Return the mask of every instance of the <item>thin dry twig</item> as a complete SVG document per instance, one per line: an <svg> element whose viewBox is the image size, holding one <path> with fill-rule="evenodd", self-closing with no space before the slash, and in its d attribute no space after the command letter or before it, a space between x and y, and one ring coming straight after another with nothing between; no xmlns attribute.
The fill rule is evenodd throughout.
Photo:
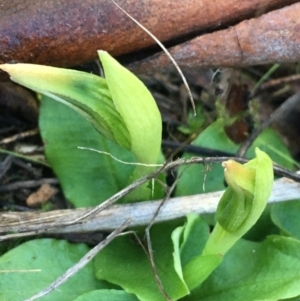
<svg viewBox="0 0 300 301"><path fill-rule="evenodd" d="M80 270L88 264L97 254L115 238L128 226L129 222L129 220L127 220L127 221L109 235L106 239L102 241L97 245L93 248L84 256L73 266L69 269L46 288L37 294L24 301L32 301L44 296L50 293L56 289L77 273Z"/></svg>
<svg viewBox="0 0 300 301"><path fill-rule="evenodd" d="M300 81L300 74L294 74L294 75L283 77L275 79L272 79L262 84L260 88L259 87L258 92L272 88L283 84L287 84L295 82Z"/></svg>
<svg viewBox="0 0 300 301"><path fill-rule="evenodd" d="M15 182L14 183L1 186L0 187L0 192L12 191L17 190L24 188L30 188L39 186L43 184L59 184L59 182L57 179L53 178L47 178L43 179L37 180L21 181Z"/></svg>
<svg viewBox="0 0 300 301"><path fill-rule="evenodd" d="M47 163L43 161L32 158L34 157L24 155L16 152L11 151L1 148L0 149L0 153L2 153L6 154L11 155L18 158L25 159L27 161L32 162L38 164L40 164L47 167L49 167L51 166Z"/></svg>
<svg viewBox="0 0 300 301"><path fill-rule="evenodd" d="M249 148L254 141L264 129L271 125L275 120L287 110L294 106L296 102L300 101L300 93L297 93L290 97L278 108L271 114L269 118L264 121L258 128L253 131L247 139L240 147L237 153L238 158L239 157L243 157L246 153Z"/></svg>
<svg viewBox="0 0 300 301"><path fill-rule="evenodd" d="M148 226L145 231L146 235L147 245L151 268L156 282L159 290L167 301L172 301L172 300L165 290L158 274L158 273L154 259L153 252L152 244L150 236L150 229Z"/></svg>
<svg viewBox="0 0 300 301"><path fill-rule="evenodd" d="M151 220L145 230L146 237L148 250L149 258L151 266L154 276L155 280L160 291L167 301L172 301L171 297L169 296L165 290L158 274L154 258L152 244L150 234L150 230L155 221L155 219L159 213L160 210L164 204L170 197L171 194L175 188L178 181L177 182L177 178L169 189L166 195L157 208Z"/></svg>
<svg viewBox="0 0 300 301"><path fill-rule="evenodd" d="M134 22L144 31L158 44L171 61L177 70L185 86L189 96L192 106L194 113L195 116L196 114L196 109L193 97L187 81L183 73L175 60L166 48L155 35L139 22L128 13L120 6L113 0L110 0L124 13Z"/></svg>
<svg viewBox="0 0 300 301"><path fill-rule="evenodd" d="M0 163L0 179L4 176L9 169L11 165L13 160L13 156L9 155Z"/></svg>
<svg viewBox="0 0 300 301"><path fill-rule="evenodd" d="M38 129L34 129L32 130L31 130L14 135L10 137L4 139L0 141L0 145L2 144L6 144L17 141L18 140L23 139L27 137L36 135L40 132L39 131Z"/></svg>

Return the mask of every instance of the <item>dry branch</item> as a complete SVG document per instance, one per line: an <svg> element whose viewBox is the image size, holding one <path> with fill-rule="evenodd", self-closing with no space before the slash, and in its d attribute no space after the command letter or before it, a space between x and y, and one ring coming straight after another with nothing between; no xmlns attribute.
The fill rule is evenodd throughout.
<svg viewBox="0 0 300 301"><path fill-rule="evenodd" d="M55 224L59 225L66 222L76 220L90 211L90 208L74 209L62 210L46 212L4 212L0 213L0 233L13 232L29 232L33 231L31 235L38 229L43 230L38 233L71 233L100 231L111 231L121 226L126 220L130 219L130 227L139 226L145 226L149 224L156 212L157 208L161 205L161 201L149 201L145 202L111 206L88 219L83 223L74 225L59 227L51 229L49 226ZM192 212L200 214L215 213L217 205L223 191L175 198L165 201L155 219L155 223L180 218ZM269 203L281 202L300 198L300 183L286 178L282 178L274 182L272 193L269 199ZM6 239L5 234L0 239Z"/></svg>
<svg viewBox="0 0 300 301"><path fill-rule="evenodd" d="M96 59L96 50L101 49L109 51L112 55L119 55L129 53L150 47L158 48L154 41L125 15L109 0L89 0L85 1L75 0L71 1L65 0L42 1L30 0L2 0L0 8L0 63L15 61L61 66L72 66ZM214 1L206 0L169 1L151 0L142 1L128 0L118 2L124 9L152 32L162 41L174 45L178 41L185 41L200 34L233 25L241 21L296 2L298 0L249 0L245 1L235 0L218 0ZM211 43L206 45L209 56L213 49ZM223 44L217 44L221 51ZM281 19L288 23L293 20ZM229 48L232 42L228 42Z"/></svg>

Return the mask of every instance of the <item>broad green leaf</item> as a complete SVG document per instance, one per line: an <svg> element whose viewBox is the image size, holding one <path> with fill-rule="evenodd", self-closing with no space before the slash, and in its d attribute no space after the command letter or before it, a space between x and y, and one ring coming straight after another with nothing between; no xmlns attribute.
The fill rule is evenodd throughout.
<svg viewBox="0 0 300 301"><path fill-rule="evenodd" d="M172 233L171 237L173 244L174 250L173 254L174 262L174 268L177 274L181 280L184 285L186 285L186 289L189 290L184 279L183 275L180 252L180 246L182 237L183 229L184 231L184 226L179 226L181 227L177 227Z"/></svg>
<svg viewBox="0 0 300 301"><path fill-rule="evenodd" d="M181 245L180 246L180 253L181 261L183 266L187 265L191 259L201 254L207 240L209 236L210 229L206 222L204 222L202 218L196 214L192 213L187 216L187 221L184 227Z"/></svg>
<svg viewBox="0 0 300 301"><path fill-rule="evenodd" d="M284 202L276 204L273 204L271 208L271 216L272 220L277 227L281 230L282 230L284 234L291 236L299 240L300 240L300 201L298 200L293 200L295 201Z"/></svg>
<svg viewBox="0 0 300 301"><path fill-rule="evenodd" d="M121 286L127 292L136 295L139 300L144 301L165 301L165 298L159 290L152 271L149 259L142 247L133 236L123 236L117 238L98 254L95 260L95 268L97 278L111 282ZM171 234L174 229L174 225L170 224L160 224L156 225L151 228L151 238L155 264L158 272L159 277L165 290L172 300L177 300L189 293L182 281L178 276L174 269L174 264L172 255L173 249L171 238ZM146 245L146 243L143 239L143 244Z"/></svg>
<svg viewBox="0 0 300 301"><path fill-rule="evenodd" d="M255 152L255 148L258 147L265 152L271 157L272 161L286 168L293 170L295 162L290 153L288 149L283 142L279 135L271 128L266 128L257 138L252 145L247 153L247 157L250 158L254 157Z"/></svg>
<svg viewBox="0 0 300 301"><path fill-rule="evenodd" d="M212 255L202 256L201 254L209 235L209 230L208 226L201 218L201 217L195 214L189 214L187 217L187 221L184 226L176 228L172 233L172 238L174 249L173 255L174 259L174 266L178 275L186 285L189 290L191 290L200 285L222 261L222 256L218 255Z"/></svg>
<svg viewBox="0 0 300 301"><path fill-rule="evenodd" d="M31 64L5 64L0 66L0 69L2 69L10 74L12 80L28 88L47 96L51 97L51 101L55 100L63 103L71 107L82 115L99 131L109 138L119 144L126 149L130 149L130 139L128 131L123 119L116 109L107 86L105 79L94 75L79 71Z"/></svg>
<svg viewBox="0 0 300 301"><path fill-rule="evenodd" d="M8 252L0 257L0 300L11 301L22 301L32 296L48 286L68 269L79 261L88 251L88 247L83 244L71 244L64 240L46 239L36 239L24 243ZM94 276L92 264L89 264L72 277L58 289L46 296L41 298L42 301L62 300L66 301L71 300L84 293L101 288L101 284Z"/></svg>
<svg viewBox="0 0 300 301"><path fill-rule="evenodd" d="M110 290L104 289L102 290L97 290L86 293L75 299L73 300L76 301L139 301L135 296L124 291L116 290Z"/></svg>
<svg viewBox="0 0 300 301"><path fill-rule="evenodd" d="M184 301L197 301L201 300L210 301L276 301L280 299L291 298L300 295L300 242L292 238L288 238L276 236L270 236L262 243L257 243L241 240L228 252L222 263L201 286L194 290L191 295L181 299Z"/></svg>
<svg viewBox="0 0 300 301"><path fill-rule="evenodd" d="M118 162L107 155L94 152L87 150L78 149L78 146L92 148L98 150L105 151L124 161L129 162L135 161L132 154L98 133L90 123L79 114L67 106L42 96L41 102L39 122L41 134L45 144L45 151L48 160L59 179L66 197L70 201L77 207L95 206L128 185L128 179L134 170L134 166L125 164Z"/></svg>

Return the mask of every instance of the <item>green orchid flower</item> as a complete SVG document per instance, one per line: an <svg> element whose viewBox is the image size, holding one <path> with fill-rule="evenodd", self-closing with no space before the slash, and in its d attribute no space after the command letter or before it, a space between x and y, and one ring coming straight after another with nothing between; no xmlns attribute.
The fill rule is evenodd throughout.
<svg viewBox="0 0 300 301"><path fill-rule="evenodd" d="M228 186L223 195L219 203L216 214L217 222L203 251L203 255L218 254L224 255L233 245L239 239L255 224L261 215L267 204L268 199L271 193L273 182L273 165L271 160L267 154L256 148L256 157L243 165L232 160L227 161L223 163L225 176Z"/></svg>

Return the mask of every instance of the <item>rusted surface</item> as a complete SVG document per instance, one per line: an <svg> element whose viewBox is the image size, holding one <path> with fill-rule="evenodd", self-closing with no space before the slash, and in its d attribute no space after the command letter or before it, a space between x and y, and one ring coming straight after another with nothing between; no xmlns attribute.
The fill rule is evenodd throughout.
<svg viewBox="0 0 300 301"><path fill-rule="evenodd" d="M179 65L189 67L201 66L204 67L218 67L222 66L231 67L237 67L279 62L296 62L300 60L300 2L281 9L265 14L260 17L245 21L233 27L201 36L190 41L174 47L169 50ZM170 61L165 54L159 54L131 66L131 68L137 72L151 72L155 70L164 69L171 67Z"/></svg>
<svg viewBox="0 0 300 301"><path fill-rule="evenodd" d="M129 53L155 45L154 41L125 15L109 0L51 0L46 1L26 0L1 0L0 5L0 63L12 61L27 62L60 66L71 66L86 62L96 58L96 49L104 49L115 55ZM235 24L239 21L298 1L294 0L217 0L213 1L209 0L164 1L158 0L123 0L118 2L123 8L151 31L162 41L171 41L175 43L177 39L187 39L198 34ZM212 41L206 46L208 54L221 45ZM233 37L224 47L230 49L232 45L236 47L236 42ZM182 59L189 54L176 55ZM244 39L243 32L239 32L240 39ZM190 45L191 49L197 53L194 46ZM225 52L220 61L224 60L226 56ZM191 58L193 62L193 52L191 52ZM202 58L207 60L207 54ZM211 63L211 59L207 64Z"/></svg>

